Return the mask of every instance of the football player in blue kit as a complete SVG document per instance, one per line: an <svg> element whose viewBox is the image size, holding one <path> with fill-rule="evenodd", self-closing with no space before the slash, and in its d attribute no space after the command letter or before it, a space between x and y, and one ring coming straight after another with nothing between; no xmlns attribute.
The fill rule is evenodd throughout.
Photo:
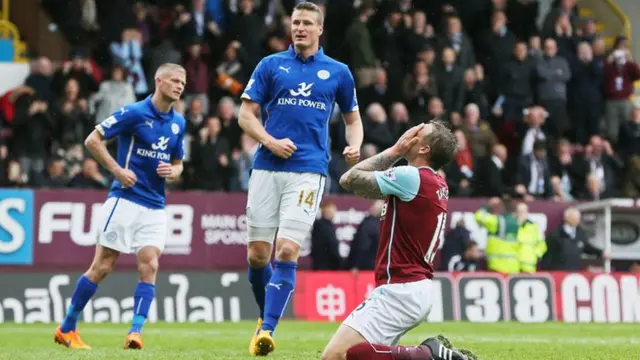
<svg viewBox="0 0 640 360"><path fill-rule="evenodd" d="M243 130L260 144L254 160L249 184L247 204L249 279L260 311L257 327L250 342L249 353L258 356L267 355L276 349L273 335L279 320L295 288L297 262L301 244L309 232L315 219L323 195L330 157L329 124L336 102L345 120L347 145L343 152L347 164L351 166L358 162L363 133L353 77L347 66L325 55L318 42L323 30L323 15L318 6L310 2L300 2L294 9L291 19L293 45L288 50L265 57L256 67L241 97L243 101L239 115L239 123ZM270 265L274 241L276 246L274 268Z"/></svg>
<svg viewBox="0 0 640 360"><path fill-rule="evenodd" d="M78 280L63 322L55 331L54 339L58 343L72 349L91 349L80 337L77 328L77 320L87 303L96 292L99 285L113 269L120 253L136 253L140 277L134 292L133 320L124 344L124 349L141 349L143 345L141 332L155 294L155 283L161 254L164 248L167 234L165 207L165 180L179 178L183 169L185 118L173 109L174 103L179 100L186 82L186 70L180 65L167 63L160 66L155 75L155 92L144 100L121 108L97 125L85 142L85 146L91 153L115 178L101 210L95 255L90 267ZM103 140L117 139L117 159L111 157Z"/></svg>

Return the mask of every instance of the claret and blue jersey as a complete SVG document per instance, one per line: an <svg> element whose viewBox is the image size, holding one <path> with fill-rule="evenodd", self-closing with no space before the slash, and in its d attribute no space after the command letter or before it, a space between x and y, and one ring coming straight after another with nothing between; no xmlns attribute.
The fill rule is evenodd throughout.
<svg viewBox="0 0 640 360"><path fill-rule="evenodd" d="M306 172L317 173L327 176L329 160L329 122L336 103L343 114L358 110L358 106L354 80L347 66L325 55L322 49L305 60L290 46L288 50L265 57L257 66L241 97L257 103L261 106L261 117L266 130L269 134L277 139L290 138L297 147L297 151L288 159L279 158L264 147L260 147L255 156L253 168L274 171Z"/></svg>
<svg viewBox="0 0 640 360"><path fill-rule="evenodd" d="M111 187L108 197L121 197L143 206L154 209L164 208L165 198L165 179L159 176L156 171L160 161L169 163L173 160L182 160L184 156L183 142L185 129L185 120L183 116L172 109L167 113L163 113L157 110L151 101L151 95L144 100L124 107L116 111L109 117L95 127L107 140L118 137L117 148L117 161L120 166L135 172L137 179L136 185L129 188L123 188L116 178Z"/></svg>

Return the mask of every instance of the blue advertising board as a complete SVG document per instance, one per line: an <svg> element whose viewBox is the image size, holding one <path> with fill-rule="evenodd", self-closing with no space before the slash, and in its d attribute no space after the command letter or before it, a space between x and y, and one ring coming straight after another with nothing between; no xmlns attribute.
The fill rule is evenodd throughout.
<svg viewBox="0 0 640 360"><path fill-rule="evenodd" d="M34 240L33 236L34 218L34 192L31 190L7 189L0 189L0 265L29 265L33 264L33 258Z"/></svg>

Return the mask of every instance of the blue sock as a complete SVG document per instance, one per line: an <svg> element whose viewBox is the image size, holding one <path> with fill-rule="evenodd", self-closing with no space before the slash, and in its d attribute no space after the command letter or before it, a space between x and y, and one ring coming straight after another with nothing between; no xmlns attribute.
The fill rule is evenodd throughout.
<svg viewBox="0 0 640 360"><path fill-rule="evenodd" d="M139 282L136 287L134 295L134 315L129 333L137 332L138 333L142 333L142 328L147 318L150 308L155 296L155 285L149 283Z"/></svg>
<svg viewBox="0 0 640 360"><path fill-rule="evenodd" d="M269 264L262 268L253 268L249 267L248 276L249 281L251 285L254 295L256 301L259 307L260 311L260 318L264 319L265 302L266 292L266 287L273 274L273 270L271 264Z"/></svg>
<svg viewBox="0 0 640 360"><path fill-rule="evenodd" d="M97 291L98 285L92 282L83 274L78 280L69 306L65 317L61 325L61 331L65 333L76 329L78 316L79 317L87 303L95 293Z"/></svg>
<svg viewBox="0 0 640 360"><path fill-rule="evenodd" d="M264 330L274 331L292 293L295 287L297 262L293 262L275 261L275 270L266 288L265 307L265 316L262 328Z"/></svg>

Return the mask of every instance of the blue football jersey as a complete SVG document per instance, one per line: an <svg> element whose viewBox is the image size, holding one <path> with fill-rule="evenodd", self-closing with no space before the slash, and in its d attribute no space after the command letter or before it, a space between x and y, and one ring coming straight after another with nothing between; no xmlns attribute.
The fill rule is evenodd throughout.
<svg viewBox="0 0 640 360"><path fill-rule="evenodd" d="M151 101L151 95L144 100L124 107L116 111L109 117L95 127L107 139L117 138L117 161L120 166L134 172L138 180L133 187L125 188L115 179L109 193L108 197L121 197L146 207L154 209L164 208L165 200L165 179L159 176L156 171L160 161L168 163L175 159L182 160L184 156L183 142L186 122L183 116L172 109L167 113L163 113L157 110Z"/></svg>
<svg viewBox="0 0 640 360"><path fill-rule="evenodd" d="M327 176L330 152L329 124L336 102L342 114L359 110L353 77L346 65L325 55L322 48L315 54L305 60L290 46L288 50L268 56L261 60L254 71L241 97L258 103L261 107L261 118L267 132L276 139L289 138L298 148L289 159L283 159L276 156L265 147L261 146L256 153L253 168L276 171L307 172L318 173Z"/></svg>

